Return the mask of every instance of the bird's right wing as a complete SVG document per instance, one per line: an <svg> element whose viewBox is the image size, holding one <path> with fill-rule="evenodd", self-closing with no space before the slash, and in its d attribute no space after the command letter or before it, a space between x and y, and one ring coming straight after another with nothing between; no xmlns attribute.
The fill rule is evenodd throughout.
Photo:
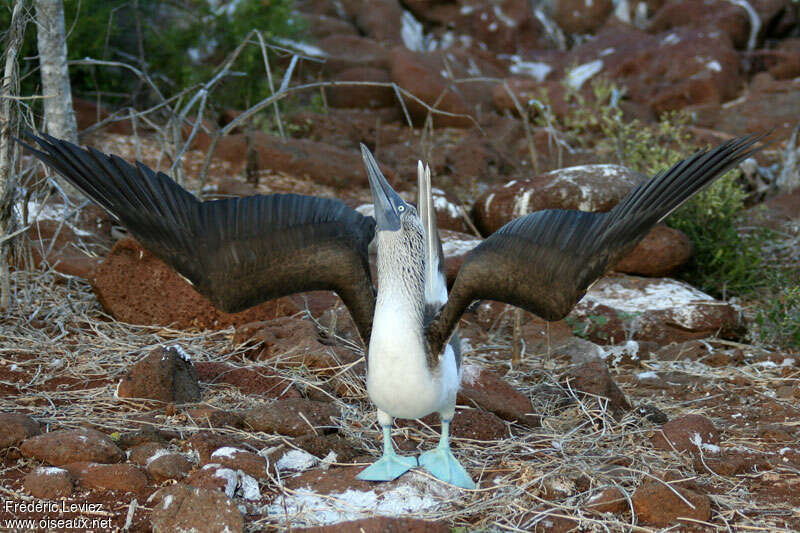
<svg viewBox="0 0 800 533"><path fill-rule="evenodd" d="M609 213L592 213L568 210L548 210L536 212L509 222L479 245L468 255L459 271L447 303L428 326L427 339L431 350L441 350L455 328L462 313L474 300L485 299L496 300L520 307L550 321L559 320L566 316L593 283L636 245L654 225L665 218L697 192L731 167L758 150L751 147L761 138L751 136L730 141L712 150L697 153L636 187Z"/></svg>
<svg viewBox="0 0 800 533"><path fill-rule="evenodd" d="M333 290L340 296L352 315L363 341L368 345L375 300L369 267L367 246L374 235L374 220L351 209L339 200L292 194L278 194L201 202L162 172L157 173L140 163L134 166L115 156L88 149L45 135L44 139L30 135L40 146L41 151L23 143L34 155L57 171L86 195L108 211L139 240L143 246L175 269L218 308L227 312L237 312L273 298L313 290Z"/></svg>

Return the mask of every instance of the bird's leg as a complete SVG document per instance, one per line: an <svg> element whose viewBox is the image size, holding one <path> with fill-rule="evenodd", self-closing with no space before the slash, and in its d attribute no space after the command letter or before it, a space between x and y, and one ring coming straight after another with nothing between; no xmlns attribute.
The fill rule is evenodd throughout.
<svg viewBox="0 0 800 533"><path fill-rule="evenodd" d="M380 459L362 471L357 476L358 479L373 481L390 481L398 477L410 469L417 466L417 459L414 457L400 456L395 452L391 437L391 430L392 420L391 416L378 409L378 420L383 430L383 454Z"/></svg>
<svg viewBox="0 0 800 533"><path fill-rule="evenodd" d="M456 486L467 489L473 489L477 487L467 472L454 456L450 448L449 437L449 430L450 418L446 418L442 417L441 424L442 424L440 440L436 448L420 455L419 460L420 466L432 474L438 479Z"/></svg>

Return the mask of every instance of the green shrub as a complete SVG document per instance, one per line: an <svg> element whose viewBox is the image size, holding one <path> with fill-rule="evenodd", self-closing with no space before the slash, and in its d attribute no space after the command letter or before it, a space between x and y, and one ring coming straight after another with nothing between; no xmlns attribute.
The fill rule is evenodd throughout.
<svg viewBox="0 0 800 533"><path fill-rule="evenodd" d="M148 73L164 95L168 96L194 84L207 81L226 56L235 49L252 29L260 30L267 40L273 36L296 37L302 33L303 25L300 19L292 15L292 0L246 0L226 3L214 10L208 0L181 0L174 2L151 0L64 0L65 22L69 33L67 43L69 59L88 58L124 62ZM106 102L130 103L130 95L135 94L134 103L151 98L136 75L125 68L74 66L70 68L73 94L85 97L96 97L99 93ZM255 40L248 45L232 68L238 74L224 79L215 96L227 106L241 108L266 97L269 92L261 50ZM21 65L23 95L37 93L39 83L35 25L30 24L27 29L21 57L31 58ZM0 28L8 27L13 0L0 9ZM229 14L226 6L236 6Z"/></svg>
<svg viewBox="0 0 800 533"><path fill-rule="evenodd" d="M765 283L761 270L760 241L762 234L742 234L738 228L746 194L739 181L740 171L734 170L719 179L688 202L667 219L667 224L686 233L693 243L694 253L690 262L679 275L685 280L718 297L746 294ZM633 170L649 176L669 167L700 148L691 144L688 132L691 117L685 113L669 113L661 116L656 124L644 124L637 120L625 121L620 109L612 104L613 99L625 93L605 80L599 79L592 83L592 99L574 91L568 91L566 97L571 109L563 120L563 132L568 140L593 150L601 161L615 161Z"/></svg>
<svg viewBox="0 0 800 533"><path fill-rule="evenodd" d="M800 287L797 280L778 279L771 285L777 288L761 306L756 315L755 322L758 327L757 340L775 345L790 346L800 350Z"/></svg>

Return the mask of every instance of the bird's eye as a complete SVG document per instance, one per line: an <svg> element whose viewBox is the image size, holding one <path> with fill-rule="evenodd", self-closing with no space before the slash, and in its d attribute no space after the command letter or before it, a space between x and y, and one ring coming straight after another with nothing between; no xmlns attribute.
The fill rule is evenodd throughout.
<svg viewBox="0 0 800 533"><path fill-rule="evenodd" d="M402 212L401 213L405 211L405 207L401 205L402 206L398 206L398 212Z"/></svg>

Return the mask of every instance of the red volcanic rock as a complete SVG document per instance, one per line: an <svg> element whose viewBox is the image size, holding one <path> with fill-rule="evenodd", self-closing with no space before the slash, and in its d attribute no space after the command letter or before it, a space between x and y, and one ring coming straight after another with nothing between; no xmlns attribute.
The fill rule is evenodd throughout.
<svg viewBox="0 0 800 533"><path fill-rule="evenodd" d="M275 371L267 367L235 367L226 363L216 362L199 362L195 364L201 382L212 384L227 384L237 388L241 393L256 395L262 398L283 398L300 397L299 391L287 380L278 376Z"/></svg>
<svg viewBox="0 0 800 533"><path fill-rule="evenodd" d="M347 150L326 143L302 139L284 138L260 132L250 133L250 145L257 155L256 163L260 170L280 171L298 177L307 177L316 183L337 188L351 188L357 186L368 186L367 179L360 153L355 146ZM248 146L245 134L225 136L219 140L214 156L230 162L238 169L243 168L247 159ZM381 169L389 182L394 182L396 178L395 173L388 167L381 165Z"/></svg>
<svg viewBox="0 0 800 533"><path fill-rule="evenodd" d="M117 320L134 324L171 326L179 328L194 327L198 328L219 329L233 325L268 319L295 313L300 310L290 298L279 298L238 313L229 314L218 310L203 296L197 293L191 285L171 268L131 239L123 239L117 243L104 261L98 265L91 280L93 289L103 307Z"/></svg>
<svg viewBox="0 0 800 533"><path fill-rule="evenodd" d="M165 402L186 403L199 401L201 396L197 373L191 361L180 351L174 347L167 348L159 347L137 362L125 375L121 380L117 388L117 396L123 398L135 398L155 400Z"/></svg>
<svg viewBox="0 0 800 533"><path fill-rule="evenodd" d="M234 340L237 344L243 340L254 346L253 351L257 353L257 358L261 360L269 360L271 365L279 367L292 367L303 366L334 374L343 362L353 362L357 358L353 352L321 343L316 327L310 322L299 318L285 317L275 320L249 324L238 329Z"/></svg>
<svg viewBox="0 0 800 533"><path fill-rule="evenodd" d="M217 428L230 427L240 429L245 427L244 421L240 414L236 412L210 407L200 407L186 410L186 415L199 425L203 425L212 428Z"/></svg>
<svg viewBox="0 0 800 533"><path fill-rule="evenodd" d="M570 369L566 377L569 386L575 391L609 399L608 406L615 417L620 417L632 407L609 373L606 363L601 360L592 360Z"/></svg>
<svg viewBox="0 0 800 533"><path fill-rule="evenodd" d="M747 44L750 32L750 21L746 11L743 7L723 0L679 0L666 3L657 11L649 22L648 31L652 33L663 33L674 28L685 27L702 29L706 31L718 30L728 35L737 48L744 48ZM691 17L687 17L687 13L691 13Z"/></svg>
<svg viewBox="0 0 800 533"><path fill-rule="evenodd" d="M596 513L620 513L625 512L628 508L628 501L617 487L612 487L603 490L602 492L596 494L587 500L586 507L589 511Z"/></svg>
<svg viewBox="0 0 800 533"><path fill-rule="evenodd" d="M319 431L324 432L334 431L332 418L340 415L339 410L329 403L302 399L294 399L278 400L270 404L253 408L244 412L245 421L253 430L292 436L298 436Z"/></svg>
<svg viewBox="0 0 800 533"><path fill-rule="evenodd" d="M592 33L602 26L606 18L610 15L614 8L614 3L610 0L560 0L554 4L553 19L564 32L571 34L583 34Z"/></svg>
<svg viewBox="0 0 800 533"><path fill-rule="evenodd" d="M379 86L337 85L325 88L328 103L333 107L346 108L378 108L392 106L395 102L396 95L390 86ZM368 67L355 67L341 72L334 77L334 81L349 82L365 82L390 83L391 79L388 70Z"/></svg>
<svg viewBox="0 0 800 533"><path fill-rule="evenodd" d="M99 105L94 101L73 97L72 102L77 124L78 131L82 131L93 125L106 119L111 115L106 109ZM130 120L125 119L112 122L102 128L104 132L126 135L132 135L133 129Z"/></svg>
<svg viewBox="0 0 800 533"><path fill-rule="evenodd" d="M167 452L166 446L157 442L145 442L132 447L128 452L128 457L129 461L142 466L146 466L148 462L158 454L163 454Z"/></svg>
<svg viewBox="0 0 800 533"><path fill-rule="evenodd" d="M358 67L365 67L386 69L389 65L389 52L379 43L372 39L355 35L343 35L339 34L322 39L316 45L328 54L323 68L330 75L334 75L345 70Z"/></svg>
<svg viewBox="0 0 800 533"><path fill-rule="evenodd" d="M27 492L36 498L51 500L70 496L74 488L74 479L68 471L62 468L52 467L38 467L26 475L23 481L23 486Z"/></svg>
<svg viewBox="0 0 800 533"><path fill-rule="evenodd" d="M462 214L462 208L458 201L441 189L436 188L432 188L431 193L433 204L439 230L450 230L458 232L466 232L470 230L465 220L465 214Z"/></svg>
<svg viewBox="0 0 800 533"><path fill-rule="evenodd" d="M337 457L337 462L342 463L350 462L361 453L356 444L335 434L321 435L308 434L294 439L294 444L301 449L321 459L325 458L330 452L334 452Z"/></svg>
<svg viewBox="0 0 800 533"><path fill-rule="evenodd" d="M149 475L158 483L168 480L180 480L187 476L193 467L192 463L182 454L174 453L164 453L166 454L154 456L147 464L146 468Z"/></svg>
<svg viewBox="0 0 800 533"><path fill-rule="evenodd" d="M93 489L110 490L126 492L142 493L147 486L148 482L147 476L139 467L129 464L102 464L87 462L79 462L62 465L77 482L80 487Z"/></svg>
<svg viewBox="0 0 800 533"><path fill-rule="evenodd" d="M692 519L707 523L711 516L710 501L708 496L677 486L667 487L666 483L647 480L636 490L632 497L634 511L640 523L660 527L670 526L680 522L679 517ZM686 522L692 524L697 522ZM691 506L686 503L688 501Z"/></svg>
<svg viewBox="0 0 800 533"><path fill-rule="evenodd" d="M575 332L598 344L616 344L630 339L665 344L709 337L719 333L724 336L735 337L739 334L740 326L739 313L731 304L718 301L685 283L667 278L646 278L616 274L602 278L591 288L565 319Z"/></svg>
<svg viewBox="0 0 800 533"><path fill-rule="evenodd" d="M465 115L469 113L469 109L462 96L451 87L449 81L444 78L439 70L435 70L428 63L426 53L411 52L403 47L398 47L392 50L390 57L390 64L392 80L400 87L408 91L416 97L430 106L436 105L436 109L453 114ZM474 123L467 116L447 116L439 114L433 114L434 127L468 127ZM405 103L414 123L422 125L429 113L425 107L411 99L405 98Z"/></svg>
<svg viewBox="0 0 800 533"><path fill-rule="evenodd" d="M494 414L486 411L475 409L457 411L452 420L450 428L452 436L460 438L483 441L501 440L508 437L509 432L504 421Z"/></svg>
<svg viewBox="0 0 800 533"><path fill-rule="evenodd" d="M543 26L534 16L526 0L504 0L501 2L483 1L451 6L456 9L449 10L450 5L436 6L437 2L426 2L432 5L423 16L424 20L431 18L448 27L452 27L455 33L466 35L485 46L488 51L496 53L514 54L522 50L544 49L548 47Z"/></svg>
<svg viewBox="0 0 800 533"><path fill-rule="evenodd" d="M690 259L692 252L691 240L682 231L663 225L657 225L639 242L635 248L624 257L612 268L616 271L631 274L655 277L667 276L675 272Z"/></svg>
<svg viewBox="0 0 800 533"><path fill-rule="evenodd" d="M600 32L596 38L573 48L563 59L565 77L575 77L575 68L588 69L626 87L628 97L634 102L645 105L656 114L701 104L718 105L737 96L743 83L738 54L734 49L728 36L722 33L682 27L654 36L628 26L612 25Z"/></svg>
<svg viewBox="0 0 800 533"><path fill-rule="evenodd" d="M4 449L17 446L26 439L41 433L41 429L39 423L26 415L19 413L0 413L0 449Z"/></svg>
<svg viewBox="0 0 800 533"><path fill-rule="evenodd" d="M357 28L351 23L334 16L329 16L322 14L304 14L303 17L307 24L307 29L317 42L318 41L336 35L342 35L357 36L359 32Z"/></svg>
<svg viewBox="0 0 800 533"><path fill-rule="evenodd" d="M99 258L90 256L73 245L79 240L70 225L54 220L39 220L28 229L27 236L32 240L30 249L34 264L38 266L50 265L57 271L63 274L89 279L100 261Z"/></svg>
<svg viewBox="0 0 800 533"><path fill-rule="evenodd" d="M458 394L458 402L462 405L475 405L493 413L506 420L513 421L532 427L537 427L540 423L540 419L534 412L530 399L518 391L491 371L475 365L466 365L463 369L462 386Z"/></svg>
<svg viewBox="0 0 800 533"><path fill-rule="evenodd" d="M196 453L200 460L200 464L208 464L212 453L218 449L226 447L241 447L241 442L227 435L217 433L208 431L204 431L192 435L187 441L187 445L188 449Z"/></svg>
<svg viewBox="0 0 800 533"><path fill-rule="evenodd" d="M113 463L119 462L124 459L124 454L109 437L97 431L89 429L75 429L73 430L58 430L28 438L22 444L20 449L23 456L56 466L61 466L69 463L82 462Z"/></svg>
<svg viewBox="0 0 800 533"><path fill-rule="evenodd" d="M797 122L794 118L800 105L800 82L797 78L789 80L775 80L769 73L760 73L754 77L746 94L739 100L722 109L717 106L705 106L697 110L699 126L709 127L735 135L743 135L751 133L761 133L773 130L769 138L776 141L787 139Z"/></svg>
<svg viewBox="0 0 800 533"><path fill-rule="evenodd" d="M216 463L220 464L224 467L234 470L241 470L246 474L258 480L264 480L267 476L267 462L265 458L259 455L239 448L231 447L222 447L214 451L209 458L209 463Z"/></svg>
<svg viewBox="0 0 800 533"><path fill-rule="evenodd" d="M782 193L774 196L747 211L748 220L755 224L764 226L779 231L784 230L786 226L793 224L800 224L800 187L794 191L789 193Z"/></svg>
<svg viewBox="0 0 800 533"><path fill-rule="evenodd" d="M161 489L154 494L152 506L153 510L150 517L153 533L169 533L177 531L228 531L232 533L242 533L244 529L244 520L235 503L225 495L215 490L199 489L179 483Z"/></svg>
<svg viewBox="0 0 800 533"><path fill-rule="evenodd" d="M464 261L471 251L481 243L483 239L468 234L447 230L440 230L440 235L445 261L445 270L448 286L452 286L456 276Z"/></svg>
<svg viewBox="0 0 800 533"><path fill-rule="evenodd" d="M614 207L642 178L626 168L618 165L585 165L555 170L530 179L511 181L501 186L496 186L487 190L477 199L473 208L473 214L477 228L485 235L489 235L511 220L535 211L546 209L577 209L585 211L607 211Z"/></svg>
<svg viewBox="0 0 800 533"><path fill-rule="evenodd" d="M403 15L403 9L397 0L348 0L343 3L349 16L353 17L358 28L365 35L383 44L394 45L399 45L403 43L401 32L403 26L400 22Z"/></svg>
<svg viewBox="0 0 800 533"><path fill-rule="evenodd" d="M672 420L664 424L659 431L655 432L651 440L654 447L661 450L682 452L683 451L703 451L708 454L709 449L702 450L703 445L710 445L713 451L720 440L719 432L709 419L701 415L687 415Z"/></svg>

